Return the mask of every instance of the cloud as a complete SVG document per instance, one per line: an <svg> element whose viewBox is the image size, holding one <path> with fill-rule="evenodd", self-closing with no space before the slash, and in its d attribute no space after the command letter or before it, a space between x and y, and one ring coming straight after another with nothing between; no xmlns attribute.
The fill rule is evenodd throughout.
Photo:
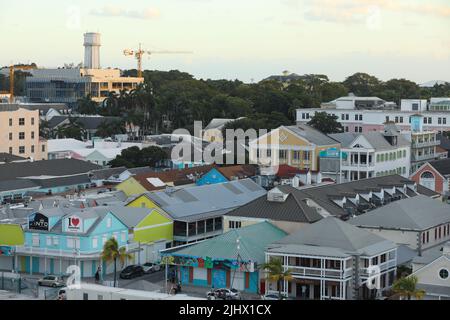
<svg viewBox="0 0 450 320"><path fill-rule="evenodd" d="M292 7L298 7L301 2L304 13L304 17L309 20L344 23L364 23L373 18L374 13L378 14L386 12L392 12L404 15L409 14L414 14L420 16L426 15L438 18L450 18L450 4L435 4L429 3L413 4L409 1L403 0L389 1L391 0L305 0L301 1L297 0L281 0L283 4Z"/></svg>
<svg viewBox="0 0 450 320"><path fill-rule="evenodd" d="M160 11L156 8L150 7L139 10L134 10L126 9L116 6L109 5L103 7L99 9L93 9L91 12L92 15L107 17L123 17L128 18L148 20L158 18L160 15Z"/></svg>

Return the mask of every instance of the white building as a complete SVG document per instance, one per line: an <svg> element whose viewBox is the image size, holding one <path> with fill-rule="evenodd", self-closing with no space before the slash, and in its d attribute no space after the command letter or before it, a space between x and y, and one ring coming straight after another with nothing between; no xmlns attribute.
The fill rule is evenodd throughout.
<svg viewBox="0 0 450 320"><path fill-rule="evenodd" d="M410 142L401 135L394 126L387 126L384 132L350 133L345 133L331 134L330 137L341 143L341 153L346 156L341 162L341 172L343 181L350 181L392 174L398 174L407 178L410 173L410 153L411 151ZM326 160L321 158L321 163Z"/></svg>
<svg viewBox="0 0 450 320"><path fill-rule="evenodd" d="M266 252L266 263L272 258L282 259L284 270L291 270L293 281L283 281L281 289L285 295L302 299L339 300L365 299L374 298L390 287L395 279L397 262L397 245L390 241L359 228L353 226L334 217L327 217L315 223L305 226L300 230L270 245ZM375 274L379 276L378 290L371 289L369 277ZM274 293L278 292L277 284L269 281L266 286L266 293Z"/></svg>
<svg viewBox="0 0 450 320"><path fill-rule="evenodd" d="M419 112L423 117L422 122L423 126L423 130L427 130L441 132L450 130L450 112L445 110L450 110L450 103L443 98L432 98L429 108L425 101L417 99L402 100L402 108L394 108L389 104L377 103L372 99L372 104L356 103L354 101L355 97L343 97L329 103L322 104L322 108L297 109L297 123L307 124L317 112L326 112L327 114L336 116L346 132L360 132L379 131L383 130L384 123L393 121L402 130L409 130L411 121L411 117ZM337 103L341 99L349 99L354 102L344 104ZM439 109L436 104L442 105ZM364 97L356 97L360 100ZM449 106L444 108L444 104ZM443 102L435 102L438 100Z"/></svg>

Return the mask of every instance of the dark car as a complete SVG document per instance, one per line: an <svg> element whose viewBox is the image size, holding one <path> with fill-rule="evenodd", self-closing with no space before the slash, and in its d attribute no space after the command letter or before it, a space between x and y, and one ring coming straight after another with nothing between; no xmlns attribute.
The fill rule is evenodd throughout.
<svg viewBox="0 0 450 320"><path fill-rule="evenodd" d="M120 276L121 279L130 279L142 276L145 273L143 268L141 267L143 266L134 265L130 265L121 271Z"/></svg>

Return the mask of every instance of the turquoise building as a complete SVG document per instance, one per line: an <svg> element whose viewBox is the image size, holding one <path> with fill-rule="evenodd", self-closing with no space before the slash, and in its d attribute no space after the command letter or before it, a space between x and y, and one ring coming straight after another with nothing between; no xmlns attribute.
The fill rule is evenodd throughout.
<svg viewBox="0 0 450 320"><path fill-rule="evenodd" d="M264 291L264 275L259 266L265 262L265 248L270 244L286 236L285 232L268 222L264 222L232 230L216 237L181 249L163 254L163 261L177 266L176 277L183 284L211 288L233 288L245 292L257 294Z"/></svg>
<svg viewBox="0 0 450 320"><path fill-rule="evenodd" d="M220 171L215 168L213 168L196 181L196 185L200 186L210 184L214 184L218 183L227 182L228 180Z"/></svg>
<svg viewBox="0 0 450 320"><path fill-rule="evenodd" d="M16 248L15 265L19 271L29 273L66 275L68 266L75 265L80 267L81 277L93 277L100 265L103 275L113 272L113 265L101 261L101 253L105 242L113 237L118 241L119 247L128 246L128 228L108 207L80 208L65 208L58 207L49 209L44 209L28 215L28 223L24 230L25 234L25 244Z"/></svg>

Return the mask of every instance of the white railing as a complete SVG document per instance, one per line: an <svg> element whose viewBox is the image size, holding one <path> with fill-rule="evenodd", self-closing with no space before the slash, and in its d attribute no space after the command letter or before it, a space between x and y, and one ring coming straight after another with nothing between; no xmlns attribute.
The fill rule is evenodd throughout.
<svg viewBox="0 0 450 320"><path fill-rule="evenodd" d="M440 140L435 140L431 141L415 142L412 143L413 148L414 147L420 147L435 146L440 145Z"/></svg>
<svg viewBox="0 0 450 320"><path fill-rule="evenodd" d="M55 249L44 248L29 246L17 246L16 249L16 253L21 254L35 254L49 256L68 257L73 258L77 257L78 258L88 256L92 257L93 256L100 256L101 252L100 250L94 251L82 251L78 249L67 249L69 250Z"/></svg>
<svg viewBox="0 0 450 320"><path fill-rule="evenodd" d="M288 266L284 266L285 268L290 269L292 274L295 275L305 276L320 277L338 278L339 279L346 278L352 275L352 270L351 268L343 270L343 271L336 269L325 269L308 267L294 266L286 265Z"/></svg>
<svg viewBox="0 0 450 320"><path fill-rule="evenodd" d="M396 266L396 260L388 260L386 262L371 266L373 268L374 266L378 266L379 267L381 272L382 272L391 268L397 267ZM360 270L360 274L363 276L368 276L370 267L366 268L361 268ZM372 268L371 270L373 270Z"/></svg>

